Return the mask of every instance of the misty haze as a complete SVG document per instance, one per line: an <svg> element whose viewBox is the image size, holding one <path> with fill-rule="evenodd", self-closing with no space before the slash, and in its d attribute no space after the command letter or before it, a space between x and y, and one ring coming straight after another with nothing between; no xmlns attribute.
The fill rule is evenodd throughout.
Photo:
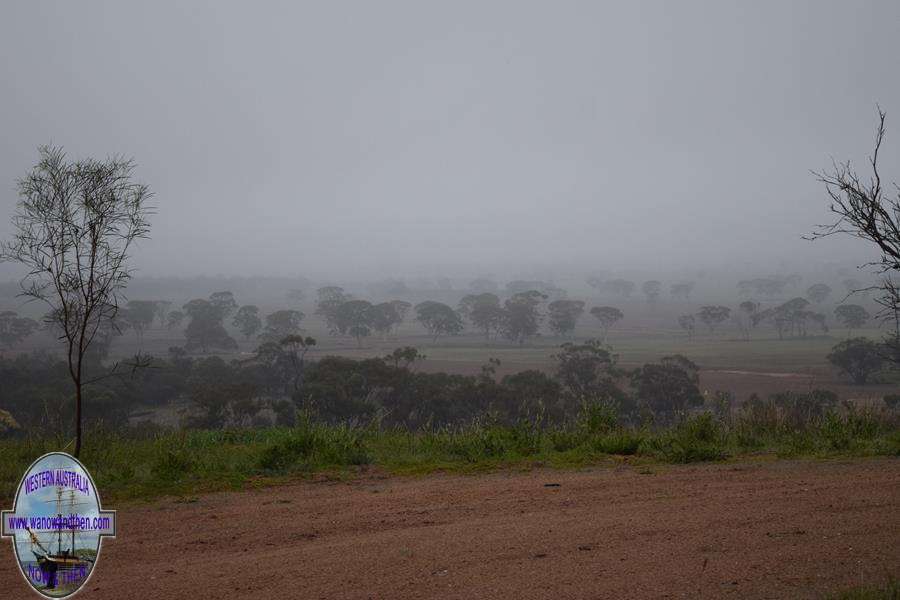
<svg viewBox="0 0 900 600"><path fill-rule="evenodd" d="M0 509L16 502L28 465L54 451L79 459L127 529L90 549L77 530L28 529L0 546L0 587L16 596L117 598L125 587L146 598L655 598L659 597L896 598L900 592L900 190L900 3L875 1L797 2L18 2L5 5L0 22L0 125Z"/></svg>

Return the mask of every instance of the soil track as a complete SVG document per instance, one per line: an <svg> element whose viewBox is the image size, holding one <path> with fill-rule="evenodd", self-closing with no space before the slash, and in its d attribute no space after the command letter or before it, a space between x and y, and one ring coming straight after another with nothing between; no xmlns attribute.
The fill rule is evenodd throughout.
<svg viewBox="0 0 900 600"><path fill-rule="evenodd" d="M119 538L105 543L99 566L82 597L86 599L271 598L804 598L900 575L900 459L875 459L843 462L787 462L667 467L622 467L581 471L539 471L475 476L435 476L418 479L365 477L349 482L300 483L254 491L209 495L190 502L168 499L119 511ZM14 598L28 598L27 586L16 572L10 544L0 547L0 590Z"/></svg>

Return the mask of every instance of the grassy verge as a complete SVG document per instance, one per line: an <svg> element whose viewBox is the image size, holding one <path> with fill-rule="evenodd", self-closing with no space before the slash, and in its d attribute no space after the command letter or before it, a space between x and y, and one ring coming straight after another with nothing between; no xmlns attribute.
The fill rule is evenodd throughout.
<svg viewBox="0 0 900 600"><path fill-rule="evenodd" d="M782 457L819 457L900 456L900 430L859 414L831 415L799 430L740 423L725 424L707 413L686 420L674 427L657 431L609 426L596 427L540 428L527 422L514 427L479 423L464 428L433 431L381 430L371 427L331 426L305 422L294 428L171 431L117 433L90 431L82 459L99 485L104 502L119 502L171 495L186 495L272 484L292 478L326 473L335 477L354 473L366 465L394 474L425 474L437 471L464 473L543 465L562 468L599 464L624 457L648 463L684 463L737 459L763 455ZM24 470L38 455L62 448L61 440L35 437L0 441L0 496L11 500Z"/></svg>

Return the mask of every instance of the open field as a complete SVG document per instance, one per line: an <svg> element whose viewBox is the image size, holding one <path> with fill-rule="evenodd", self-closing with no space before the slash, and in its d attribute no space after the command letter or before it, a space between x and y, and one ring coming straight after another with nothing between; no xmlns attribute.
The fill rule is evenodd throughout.
<svg viewBox="0 0 900 600"><path fill-rule="evenodd" d="M610 330L606 342L618 356L620 366L631 368L677 353L685 355L701 367L701 389L705 391L731 391L739 402L754 392L762 396L785 390L807 391L813 388L831 389L842 399L879 401L885 394L900 392L900 375L884 375L864 387L856 385L827 362L826 357L834 345L851 335L881 339L886 332L872 320L866 328L850 331L832 326L827 333L780 340L770 326L753 330L750 341L743 340L733 323L726 323L712 333L700 325L693 340L675 326L678 315L695 311L701 302L684 303L666 302L655 308L635 299L620 305L627 316ZM366 338L358 345L353 338L331 336L312 303L299 308L305 316L302 322L304 334L313 336L318 342L308 355L312 360L328 355L339 355L355 358L382 356L401 346L415 346L428 357L415 366L422 371L477 374L490 357L497 358L502 362L497 371L500 376L527 369L553 371L556 363L553 357L562 343L602 337L602 331L594 318L586 314L580 318L574 337L569 339L548 335L544 326L543 333L521 346L502 340L485 341L482 336L470 330L461 335L433 340L414 319L412 314L386 339L376 335ZM152 328L139 341L133 332L127 332L113 342L111 359L128 357L139 351L164 356L170 347L184 345L183 331ZM45 333L27 338L16 351L30 351L48 348L58 352L59 344ZM260 343L255 337L247 339L232 331L240 352L220 355L227 360L248 357ZM285 307L280 304L260 303L262 315ZM586 298L589 306L617 303L608 298ZM442 299L454 306L458 299L456 294ZM833 306L820 308L830 316ZM836 325L831 315L828 323Z"/></svg>
<svg viewBox="0 0 900 600"><path fill-rule="evenodd" d="M347 481L306 482L251 491L162 500L124 507L119 513L119 538L104 543L103 558L87 588L91 598L122 599L123 590L141 599L298 597L310 598L820 598L850 587L880 583L900 571L900 459L859 460L604 468L568 472L537 470L525 473L506 472L476 477L441 475L410 479L372 475ZM8 543L0 545L0 580L14 598L30 593L17 573Z"/></svg>
<svg viewBox="0 0 900 600"><path fill-rule="evenodd" d="M631 368L677 353L685 355L701 367L701 390L710 391L731 391L739 402L754 392L762 396L785 390L806 391L813 388L831 389L842 399L879 401L885 394L900 392L900 379L896 375L864 386L856 385L827 362L826 357L834 345L848 337L849 331L832 328L827 335L779 340L773 331L765 329L754 333L750 341L741 340L736 332L728 329L712 334L700 331L695 339L689 341L684 333L667 325L674 316L639 316L612 330L606 341L618 356L620 366ZM523 346L497 341L486 342L481 336L472 333L433 340L415 323L404 323L395 335L385 339L373 336L363 341L360 348L354 339L331 336L310 306L303 324L307 335L317 338L317 346L308 354L312 360L327 355L340 355L355 358L382 356L401 346L416 346L428 357L415 367L424 371L476 374L491 357L500 359L501 365L497 371L500 376L527 369L551 371L555 368L554 356L562 343L601 336L601 331L586 317L572 340L544 335ZM113 357L126 357L139 350L164 355L170 347L185 343L180 331L150 330L140 345L130 332L116 341L113 347ZM258 342L236 337L243 357L253 352ZM853 330L852 335L880 339L884 334L882 329ZM32 340L33 350L41 346L39 340ZM221 355L227 360L237 356Z"/></svg>

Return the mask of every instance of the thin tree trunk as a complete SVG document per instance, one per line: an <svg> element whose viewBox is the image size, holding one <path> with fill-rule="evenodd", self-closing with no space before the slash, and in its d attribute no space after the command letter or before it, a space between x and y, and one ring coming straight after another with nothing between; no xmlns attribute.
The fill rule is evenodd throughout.
<svg viewBox="0 0 900 600"><path fill-rule="evenodd" d="M76 406L75 429L76 441L73 456L78 458L80 454L82 443L82 385L79 377L79 380L75 382L76 392Z"/></svg>

